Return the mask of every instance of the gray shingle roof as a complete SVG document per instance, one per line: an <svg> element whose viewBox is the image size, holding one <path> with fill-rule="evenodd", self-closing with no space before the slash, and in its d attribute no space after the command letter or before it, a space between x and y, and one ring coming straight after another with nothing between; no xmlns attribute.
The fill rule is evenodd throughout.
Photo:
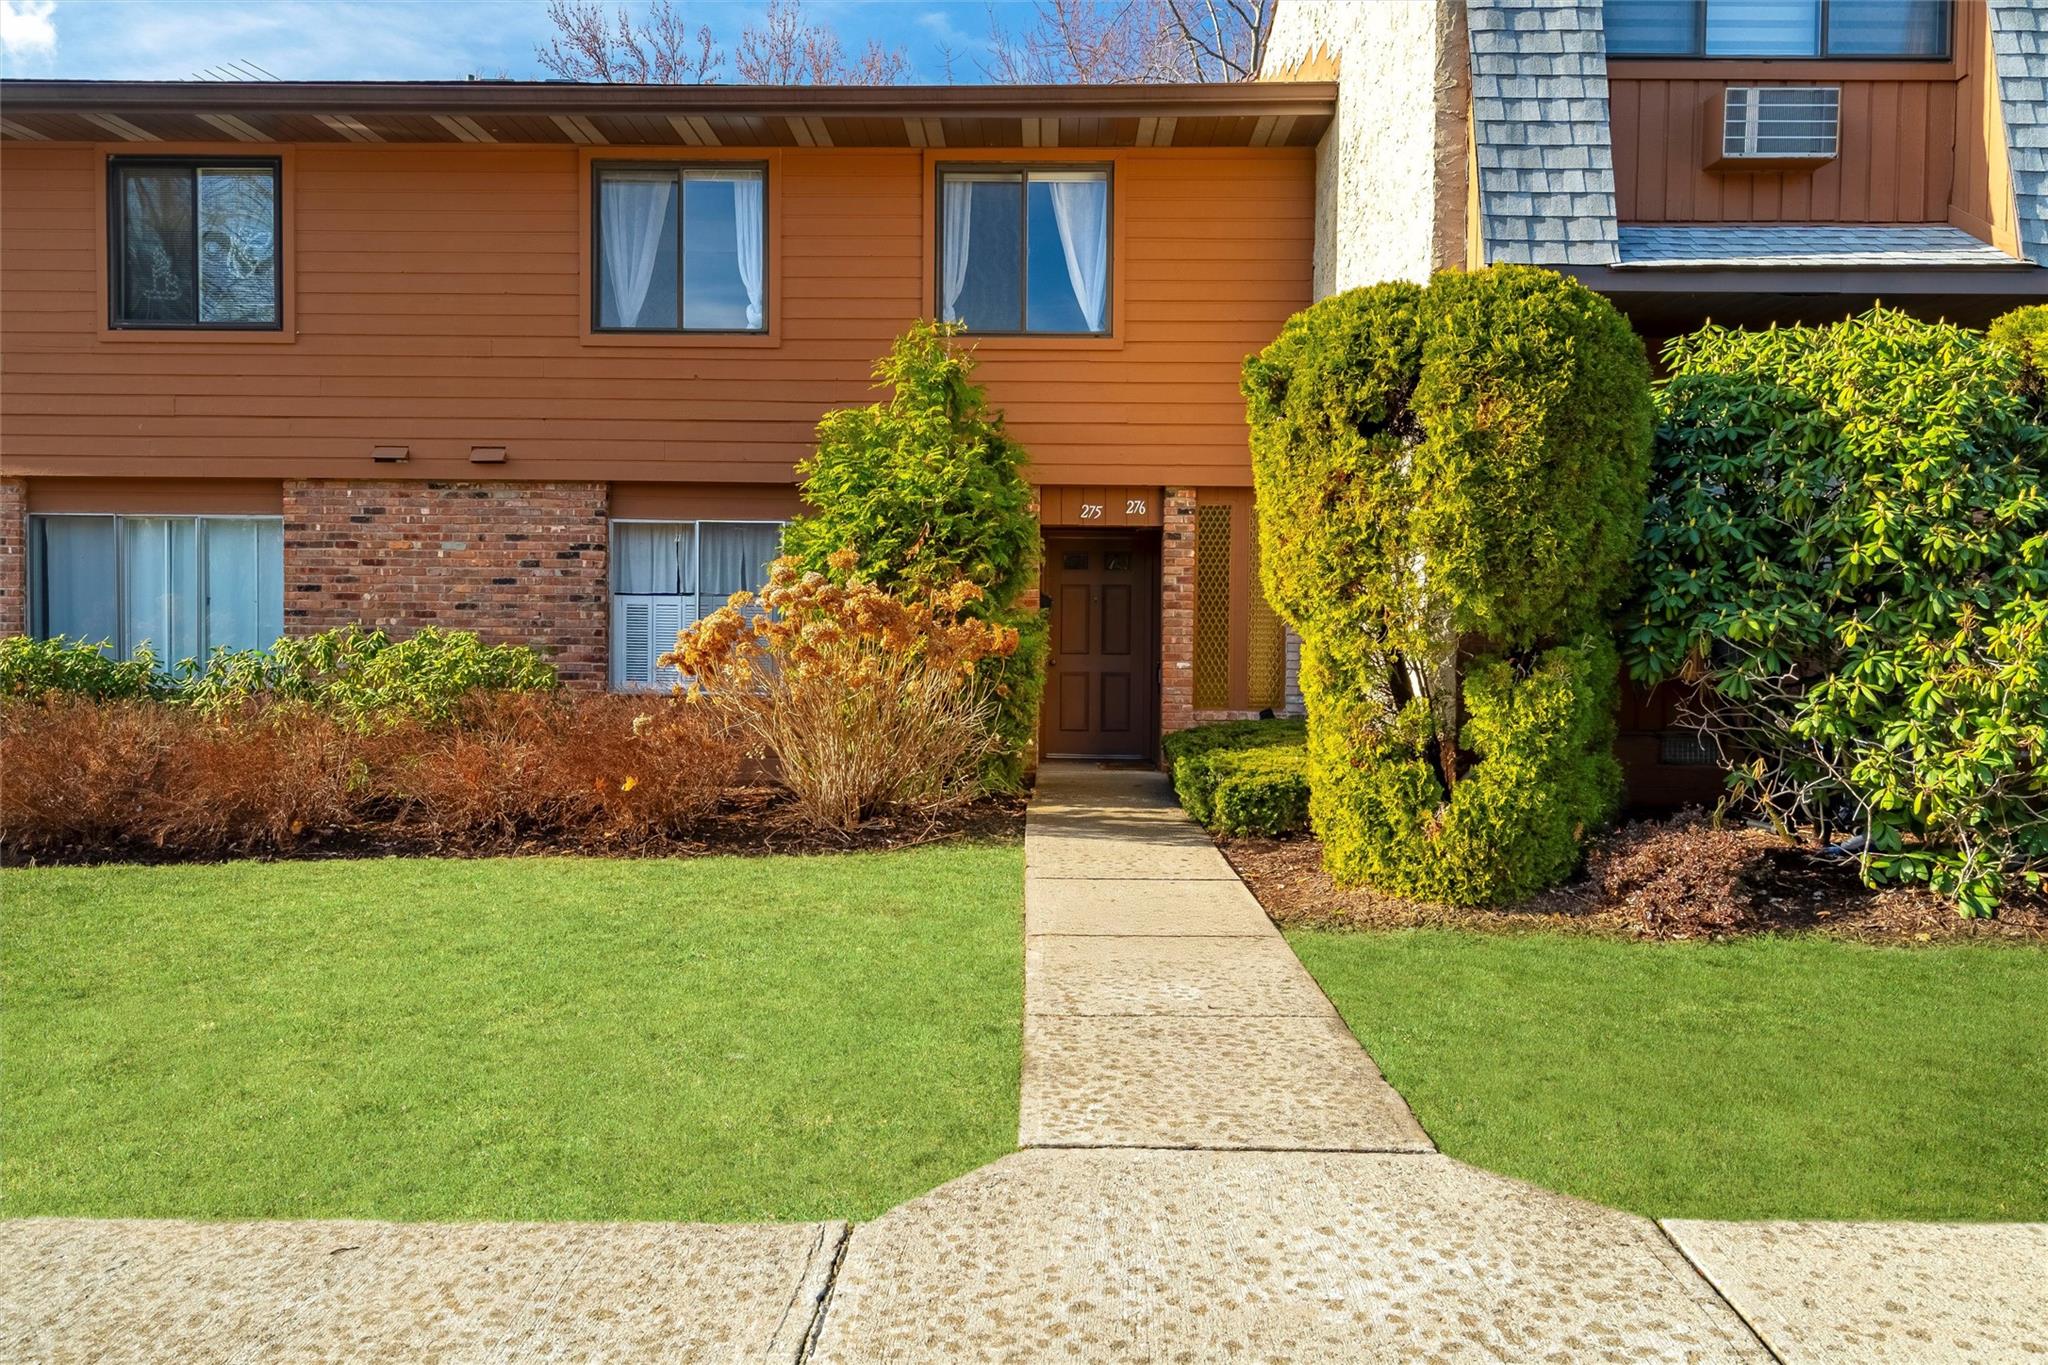
<svg viewBox="0 0 2048 1365"><path fill-rule="evenodd" d="M1787 225L1746 225L1738 226L1622 226L1619 230L1620 266L1647 268L1842 268L2018 266L2011 256L1955 227L1944 225L1880 226Z"/></svg>
<svg viewBox="0 0 2048 1365"><path fill-rule="evenodd" d="M2035 265L2048 265L2048 14L2038 7L2038 0L1990 0L1992 43L2016 203L2021 251Z"/></svg>
<svg viewBox="0 0 2048 1365"><path fill-rule="evenodd" d="M1487 262L1598 266L1617 261L1616 209L1602 5L1562 0L1469 0L1473 129L1479 179L1482 239Z"/></svg>

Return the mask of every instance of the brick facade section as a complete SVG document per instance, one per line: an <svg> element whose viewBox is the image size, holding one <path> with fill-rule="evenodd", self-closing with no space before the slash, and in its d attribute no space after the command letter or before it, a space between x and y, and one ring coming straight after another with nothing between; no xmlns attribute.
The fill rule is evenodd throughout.
<svg viewBox="0 0 2048 1365"><path fill-rule="evenodd" d="M403 635L427 626L472 630L488 642L531 645L548 654L566 685L597 690L608 681L608 486L601 483L524 483L287 481L284 491L285 619L286 632L297 635L357 623Z"/></svg>
<svg viewBox="0 0 2048 1365"><path fill-rule="evenodd" d="M1160 717L1161 734L1169 734L1194 725L1194 649L1196 594L1196 493L1195 489L1163 489L1162 521L1160 658L1161 676Z"/></svg>
<svg viewBox="0 0 2048 1365"><path fill-rule="evenodd" d="M24 634L27 630L26 503L26 483L18 479L0 479L0 637Z"/></svg>

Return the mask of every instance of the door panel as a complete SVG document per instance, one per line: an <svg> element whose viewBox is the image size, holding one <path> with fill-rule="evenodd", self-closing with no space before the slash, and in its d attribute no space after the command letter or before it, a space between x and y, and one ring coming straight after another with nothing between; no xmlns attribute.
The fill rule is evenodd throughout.
<svg viewBox="0 0 2048 1365"><path fill-rule="evenodd" d="M1042 723L1041 750L1048 755L1149 758L1153 754L1156 726L1156 550L1138 532L1119 536L1049 536L1044 563L1045 594L1053 613L1048 703Z"/></svg>

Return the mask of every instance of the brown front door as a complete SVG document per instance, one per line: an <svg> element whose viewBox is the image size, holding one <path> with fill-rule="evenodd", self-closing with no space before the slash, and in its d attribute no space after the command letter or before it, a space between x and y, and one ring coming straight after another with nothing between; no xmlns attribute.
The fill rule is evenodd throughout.
<svg viewBox="0 0 2048 1365"><path fill-rule="evenodd" d="M1043 577L1050 604L1051 650L1041 724L1041 752L1050 757L1067 756L1150 758L1155 747L1157 691L1155 669L1157 557L1148 537L1133 535L1048 535Z"/></svg>

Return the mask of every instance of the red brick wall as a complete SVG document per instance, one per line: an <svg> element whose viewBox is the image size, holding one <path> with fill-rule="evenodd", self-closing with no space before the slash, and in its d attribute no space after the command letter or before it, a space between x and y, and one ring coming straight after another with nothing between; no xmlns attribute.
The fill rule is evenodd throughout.
<svg viewBox="0 0 2048 1365"><path fill-rule="evenodd" d="M287 481L284 493L285 615L287 633L301 634L354 623L406 633L428 626L475 631L489 642L535 645L550 655L566 684L598 689L607 683L608 558L607 485L600 483L517 483Z"/></svg>
<svg viewBox="0 0 2048 1365"><path fill-rule="evenodd" d="M1161 734L1189 728L1194 722L1194 666L1196 490L1183 488L1163 490L1161 586Z"/></svg>
<svg viewBox="0 0 2048 1365"><path fill-rule="evenodd" d="M26 486L24 481L16 479L0 479L0 637L26 633Z"/></svg>

